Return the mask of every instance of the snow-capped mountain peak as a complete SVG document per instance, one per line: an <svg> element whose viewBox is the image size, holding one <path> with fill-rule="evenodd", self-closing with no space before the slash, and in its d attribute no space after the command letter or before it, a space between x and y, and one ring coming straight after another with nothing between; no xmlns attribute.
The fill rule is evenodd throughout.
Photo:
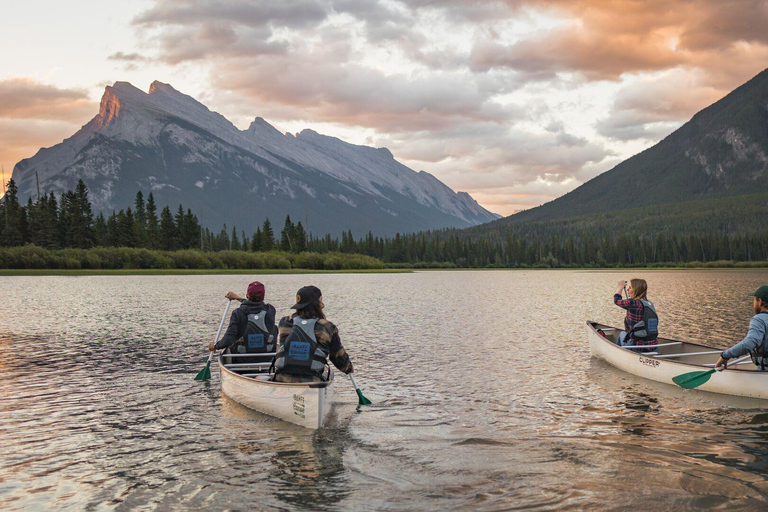
<svg viewBox="0 0 768 512"><path fill-rule="evenodd" d="M128 207L137 190L152 191L159 205L182 203L205 212L206 223L225 222L252 229L267 216L276 219L288 214L305 219L316 233L337 232L348 229L386 234L454 226L465 227L498 218L478 205L467 193L457 194L427 172L416 172L399 163L388 149L355 145L306 129L295 135L283 134L259 116L244 130L240 130L226 118L168 84L154 80L147 94L125 81L106 87L97 115L72 137L16 165L13 176L19 186L22 199L34 193L34 178L37 171L42 189L63 192L83 177L90 189L97 210Z"/></svg>

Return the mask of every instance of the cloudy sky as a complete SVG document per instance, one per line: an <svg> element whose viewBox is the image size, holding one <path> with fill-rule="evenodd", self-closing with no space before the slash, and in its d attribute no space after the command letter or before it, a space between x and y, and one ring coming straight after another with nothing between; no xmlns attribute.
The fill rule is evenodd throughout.
<svg viewBox="0 0 768 512"><path fill-rule="evenodd" d="M414 169L432 173L454 189L469 191L484 207L504 215L551 200L660 140L699 111L768 66L768 0L510 0L506 1L460 0L125 0L121 2L25 0L0 6L5 22L0 34L0 159L7 177L16 162L69 136L96 114L103 87L121 79L145 90L154 79L172 84L244 128L259 115L282 131L297 132L307 127L354 143L389 147L397 159Z"/></svg>

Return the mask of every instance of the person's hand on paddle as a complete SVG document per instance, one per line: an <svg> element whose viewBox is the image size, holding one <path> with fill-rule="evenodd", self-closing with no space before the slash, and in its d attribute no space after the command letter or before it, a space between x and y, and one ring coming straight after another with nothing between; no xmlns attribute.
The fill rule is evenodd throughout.
<svg viewBox="0 0 768 512"><path fill-rule="evenodd" d="M216 350L215 343L216 342L209 342L208 347L209 351L213 352L214 351Z"/></svg>
<svg viewBox="0 0 768 512"><path fill-rule="evenodd" d="M728 360L723 358L722 355L721 355L715 365L716 370L717 369L721 367L722 367L723 370L727 369L727 364Z"/></svg>
<svg viewBox="0 0 768 512"><path fill-rule="evenodd" d="M244 300L237 294L231 291L229 291L224 297L230 300L236 300L240 301Z"/></svg>

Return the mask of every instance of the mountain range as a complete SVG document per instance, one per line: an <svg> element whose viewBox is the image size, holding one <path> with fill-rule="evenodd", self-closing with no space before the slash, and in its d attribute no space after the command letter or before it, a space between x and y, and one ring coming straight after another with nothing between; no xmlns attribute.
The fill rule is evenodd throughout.
<svg viewBox="0 0 768 512"><path fill-rule="evenodd" d="M768 94L768 70L764 70L752 79L713 104L697 113L693 118L654 146L628 159L570 192L550 202L468 231L475 233L515 226L531 228L535 225L561 226L563 232L576 227L595 229L618 229L633 233L652 234L660 232L755 231L768 229Z"/></svg>
<svg viewBox="0 0 768 512"><path fill-rule="evenodd" d="M98 114L71 137L18 163L12 172L21 200L34 199L39 191L60 193L74 188L80 178L86 182L95 211L109 212L131 206L137 191L152 192L158 205L176 208L180 203L202 217L203 224L217 229L225 223L251 233L267 216L279 227L286 215L305 224L305 228L317 235L331 234L335 236L349 229L359 236L371 230L376 236L449 227L468 227L497 219L501 216L485 210L467 192L456 193L428 172L416 172L396 161L389 149L354 145L307 129L294 135L281 133L259 116L243 131L219 114L167 84L154 81L147 94L124 81L105 88Z"/></svg>

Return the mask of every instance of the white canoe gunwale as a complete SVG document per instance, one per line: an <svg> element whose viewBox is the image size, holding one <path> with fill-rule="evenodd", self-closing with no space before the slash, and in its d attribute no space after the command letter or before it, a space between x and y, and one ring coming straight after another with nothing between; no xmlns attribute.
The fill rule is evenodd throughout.
<svg viewBox="0 0 768 512"><path fill-rule="evenodd" d="M259 412L311 429L321 428L328 414L332 397L334 374L331 369L327 382L287 383L269 381L270 376L269 368L256 364L251 368L258 372L242 375L236 372L252 371L246 368L236 367L231 370L220 355L219 363L222 391L227 396L244 406Z"/></svg>
<svg viewBox="0 0 768 512"><path fill-rule="evenodd" d="M588 320L586 327L590 348L592 355L625 372L657 382L673 385L672 377L699 370L711 370L720 352L717 348L688 342L659 338L656 353L646 354L616 345L615 338L620 329ZM696 388L703 391L735 396L768 399L768 372L759 371L755 365L748 360L735 368L731 366L725 371L715 372L706 383ZM600 335L598 329L606 330L607 338Z"/></svg>

